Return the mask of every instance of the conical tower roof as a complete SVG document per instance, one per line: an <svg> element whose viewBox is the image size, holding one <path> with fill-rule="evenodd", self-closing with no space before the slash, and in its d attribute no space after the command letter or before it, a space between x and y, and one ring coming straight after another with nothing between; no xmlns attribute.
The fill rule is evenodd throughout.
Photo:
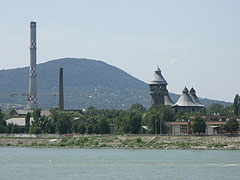
<svg viewBox="0 0 240 180"><path fill-rule="evenodd" d="M201 106L201 107L205 106L201 104L196 94L196 92L193 87L190 91L190 94L189 94L192 100L195 104L197 106Z"/></svg>
<svg viewBox="0 0 240 180"><path fill-rule="evenodd" d="M189 94L189 92L187 88L185 87L181 96L177 102L174 106L180 106L189 107L196 106Z"/></svg>
<svg viewBox="0 0 240 180"><path fill-rule="evenodd" d="M161 71L159 67L157 67L155 71L152 79L151 80L149 84L152 85L167 85L168 84L164 77L162 76Z"/></svg>
<svg viewBox="0 0 240 180"><path fill-rule="evenodd" d="M168 94L164 96L164 104L169 106L173 106L174 104L172 100L169 95L170 94Z"/></svg>

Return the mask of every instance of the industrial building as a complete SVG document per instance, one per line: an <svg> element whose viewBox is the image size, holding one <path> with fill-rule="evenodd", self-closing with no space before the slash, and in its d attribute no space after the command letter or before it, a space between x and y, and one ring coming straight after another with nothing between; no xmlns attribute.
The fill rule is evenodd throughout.
<svg viewBox="0 0 240 180"><path fill-rule="evenodd" d="M159 67L157 67L157 68L154 72L154 73L153 77L149 83L150 89L150 94L152 97L152 106L160 104L168 105L174 108L175 112L176 113L180 111L187 112L195 112L200 110L200 109L205 106L201 104L196 94L196 91L192 88L190 91L185 87L178 101L174 104L169 95L167 88L168 83L167 82L163 76Z"/></svg>

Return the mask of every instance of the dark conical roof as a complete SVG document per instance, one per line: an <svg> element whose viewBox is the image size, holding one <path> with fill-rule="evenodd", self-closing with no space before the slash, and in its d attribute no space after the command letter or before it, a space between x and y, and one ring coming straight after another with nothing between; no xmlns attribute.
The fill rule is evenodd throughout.
<svg viewBox="0 0 240 180"><path fill-rule="evenodd" d="M164 96L164 105L166 105L173 106L174 104L172 100L169 95L170 94L168 94Z"/></svg>
<svg viewBox="0 0 240 180"><path fill-rule="evenodd" d="M159 67L157 67L155 71L152 79L151 80L149 84L152 85L167 85L168 84L164 77L162 76L161 71Z"/></svg>
<svg viewBox="0 0 240 180"><path fill-rule="evenodd" d="M183 92L181 96L177 102L174 106L182 106L186 107L189 106L193 107L191 106L196 106L189 94L188 92L189 92L186 86L183 90Z"/></svg>
<svg viewBox="0 0 240 180"><path fill-rule="evenodd" d="M178 106L191 107L202 107L205 106L201 104L197 96L196 97L196 92L193 88L190 90L190 94L189 91L187 88L188 87L185 87L182 92L183 92L181 96L177 102L178 103L174 104L174 106Z"/></svg>
<svg viewBox="0 0 240 180"><path fill-rule="evenodd" d="M202 107L205 106L201 104L196 94L196 92L193 87L190 91L190 96L195 104L196 106L200 106Z"/></svg>

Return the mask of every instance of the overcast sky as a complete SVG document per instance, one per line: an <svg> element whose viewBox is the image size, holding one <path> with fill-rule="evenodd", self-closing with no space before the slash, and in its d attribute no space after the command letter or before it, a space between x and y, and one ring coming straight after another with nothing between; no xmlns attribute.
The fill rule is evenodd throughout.
<svg viewBox="0 0 240 180"><path fill-rule="evenodd" d="M7 69L28 66L29 62L29 22L33 20L37 22L38 64L49 60L66 57L87 58L101 60L118 67L129 73L133 76L146 82L150 80L157 65L160 67L165 78L169 82L168 91L180 94L185 86L189 88L194 87L200 97L229 101L233 101L235 94L240 92L240 0L234 0L0 0L0 69Z"/></svg>

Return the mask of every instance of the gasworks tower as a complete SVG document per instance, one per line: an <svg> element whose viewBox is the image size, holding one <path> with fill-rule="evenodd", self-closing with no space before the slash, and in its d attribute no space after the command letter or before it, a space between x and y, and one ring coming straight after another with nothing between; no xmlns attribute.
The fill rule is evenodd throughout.
<svg viewBox="0 0 240 180"><path fill-rule="evenodd" d="M159 67L157 67L154 73L154 75L152 79L149 83L150 89L150 94L152 97L152 106L161 104L166 105L172 106L173 104L173 103L169 95L167 88L168 83L162 75L161 71Z"/></svg>

